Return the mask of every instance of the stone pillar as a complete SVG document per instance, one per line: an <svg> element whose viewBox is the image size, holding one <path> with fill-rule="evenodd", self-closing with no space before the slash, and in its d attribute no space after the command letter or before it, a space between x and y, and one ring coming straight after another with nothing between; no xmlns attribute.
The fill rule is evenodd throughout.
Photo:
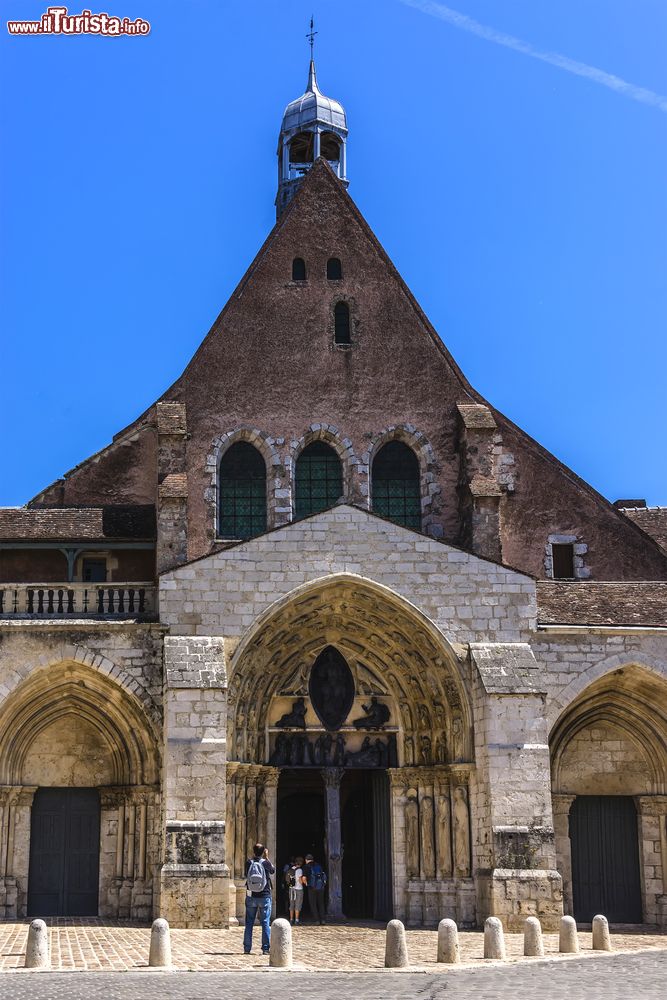
<svg viewBox="0 0 667 1000"><path fill-rule="evenodd" d="M573 913L572 876L571 843L569 835L569 816L571 808L576 796L561 794L552 794L552 801L555 838L556 860L556 866L561 875L563 884L563 900L564 910L569 913Z"/></svg>
<svg viewBox="0 0 667 1000"><path fill-rule="evenodd" d="M637 796L635 802L637 810L640 860L640 871L643 917L644 922L657 925L663 928L667 927L667 796L663 795Z"/></svg>
<svg viewBox="0 0 667 1000"><path fill-rule="evenodd" d="M158 448L157 532L156 561L158 574L187 561L187 527L186 412L184 404L173 402L157 402L156 407L156 417Z"/></svg>
<svg viewBox="0 0 667 1000"><path fill-rule="evenodd" d="M345 919L342 906L342 843L340 797L340 786L344 771L343 768L330 767L321 770L325 788L325 813L327 862L329 895L328 914L332 919Z"/></svg>
<svg viewBox="0 0 667 1000"><path fill-rule="evenodd" d="M497 454L502 451L502 439L490 408L481 404L457 404L460 420L461 462L459 492L460 496L460 507L464 529L463 544L479 556L497 561L502 561L502 549L500 527L500 504L502 493L499 480L496 460Z"/></svg>
<svg viewBox="0 0 667 1000"><path fill-rule="evenodd" d="M165 834L164 859L160 875L160 914L176 927L210 927L227 926L229 922L229 876L225 848L227 687L222 638L174 637L164 639L164 777L163 782Z"/></svg>
<svg viewBox="0 0 667 1000"><path fill-rule="evenodd" d="M528 644L475 644L470 646L474 682L476 759L477 763L475 835L478 871L478 912L501 917L508 931L521 931L526 915L538 916L545 930L555 930L562 914L562 878L557 870L551 795L550 761L544 703L539 667ZM535 587L527 581L527 588Z"/></svg>
<svg viewBox="0 0 667 1000"><path fill-rule="evenodd" d="M321 145L320 140L320 133L318 129L316 129L313 135L314 148L313 159L315 161L319 158Z"/></svg>

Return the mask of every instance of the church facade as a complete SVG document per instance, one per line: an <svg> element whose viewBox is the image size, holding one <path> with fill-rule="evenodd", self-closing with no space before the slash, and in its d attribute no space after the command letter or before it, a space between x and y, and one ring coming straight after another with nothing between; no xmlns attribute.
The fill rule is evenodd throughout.
<svg viewBox="0 0 667 1000"><path fill-rule="evenodd" d="M565 911L584 923L601 911L612 921L667 926L667 512L639 501L610 503L499 412L468 383L347 193L347 122L343 106L320 93L312 60L305 94L286 109L279 137L277 223L185 371L166 394L106 446L20 508L0 508L0 916L92 915L140 919L163 915L176 926L225 926L244 912L244 862L254 841L264 841L280 866L294 853L320 856L329 874L327 906L330 919L399 917L412 926L433 925L445 915L470 928L495 914L512 930L533 914L552 929Z"/></svg>

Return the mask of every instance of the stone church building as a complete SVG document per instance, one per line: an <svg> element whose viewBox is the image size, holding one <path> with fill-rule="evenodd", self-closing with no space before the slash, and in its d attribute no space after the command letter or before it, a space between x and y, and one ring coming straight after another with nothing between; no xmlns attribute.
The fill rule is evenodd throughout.
<svg viewBox="0 0 667 1000"><path fill-rule="evenodd" d="M305 94L287 106L279 133L276 224L181 377L112 442L19 508L0 509L0 916L93 915L146 919L161 913L177 926L227 926L244 910L243 862L255 840L265 841L278 864L311 850L329 871L328 910L332 919L398 917L415 927L452 915L464 927L498 914L510 930L534 913L550 928L564 911L585 922L601 911L614 921L667 926L667 512L639 501L609 502L480 396L457 366L347 192L347 122L343 106L320 93L312 61Z"/></svg>

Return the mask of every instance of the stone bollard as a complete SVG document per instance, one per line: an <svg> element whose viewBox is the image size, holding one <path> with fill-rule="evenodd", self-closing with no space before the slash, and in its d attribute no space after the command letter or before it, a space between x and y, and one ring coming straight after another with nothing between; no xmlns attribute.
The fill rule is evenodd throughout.
<svg viewBox="0 0 667 1000"><path fill-rule="evenodd" d="M559 952L564 953L579 953L579 946L576 922L572 916L564 916L561 918L559 939Z"/></svg>
<svg viewBox="0 0 667 1000"><path fill-rule="evenodd" d="M293 964L292 951L292 931L291 926L288 920L284 918L276 918L271 925L271 933L269 959L269 966L276 968L291 969Z"/></svg>
<svg viewBox="0 0 667 1000"><path fill-rule="evenodd" d="M25 968L50 968L50 952L48 930L45 922L41 919L35 919L30 924L26 949L25 960Z"/></svg>
<svg viewBox="0 0 667 1000"><path fill-rule="evenodd" d="M171 967L171 961L170 930L167 920L163 918L158 918L152 923L149 955L149 959L148 963L150 967Z"/></svg>
<svg viewBox="0 0 667 1000"><path fill-rule="evenodd" d="M529 957L544 956L544 948L540 921L537 917L531 916L526 919L524 926L524 955Z"/></svg>
<svg viewBox="0 0 667 1000"><path fill-rule="evenodd" d="M506 959L503 928L500 919L496 917L488 917L485 922L484 929L484 959Z"/></svg>
<svg viewBox="0 0 667 1000"><path fill-rule="evenodd" d="M592 948L595 950L612 951L611 941L608 921L606 917L602 915L597 915L593 918L592 925Z"/></svg>
<svg viewBox="0 0 667 1000"><path fill-rule="evenodd" d="M405 930L403 923L397 919L391 919L387 925L386 934L385 967L390 968L400 968L407 967L409 963Z"/></svg>
<svg viewBox="0 0 667 1000"><path fill-rule="evenodd" d="M438 928L437 962L442 963L454 964L459 963L460 959L458 935L457 925L454 920L448 918L440 920Z"/></svg>

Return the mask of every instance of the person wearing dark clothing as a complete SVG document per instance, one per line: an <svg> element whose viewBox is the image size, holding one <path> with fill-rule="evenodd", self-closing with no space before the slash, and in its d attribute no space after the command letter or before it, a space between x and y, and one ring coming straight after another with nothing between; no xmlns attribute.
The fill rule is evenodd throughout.
<svg viewBox="0 0 667 1000"><path fill-rule="evenodd" d="M270 947L270 927L272 907L272 888L270 876L275 873L275 869L268 857L268 850L260 843L254 845L253 856L246 861L246 882L247 892L245 908L245 927L243 945L245 954L250 954L252 946L253 926L259 910L262 930L262 954L268 954Z"/></svg>
<svg viewBox="0 0 667 1000"><path fill-rule="evenodd" d="M308 890L308 898L309 910L313 921L322 925L325 921L325 909L324 896L327 879L323 868L311 855L307 855L304 873Z"/></svg>

